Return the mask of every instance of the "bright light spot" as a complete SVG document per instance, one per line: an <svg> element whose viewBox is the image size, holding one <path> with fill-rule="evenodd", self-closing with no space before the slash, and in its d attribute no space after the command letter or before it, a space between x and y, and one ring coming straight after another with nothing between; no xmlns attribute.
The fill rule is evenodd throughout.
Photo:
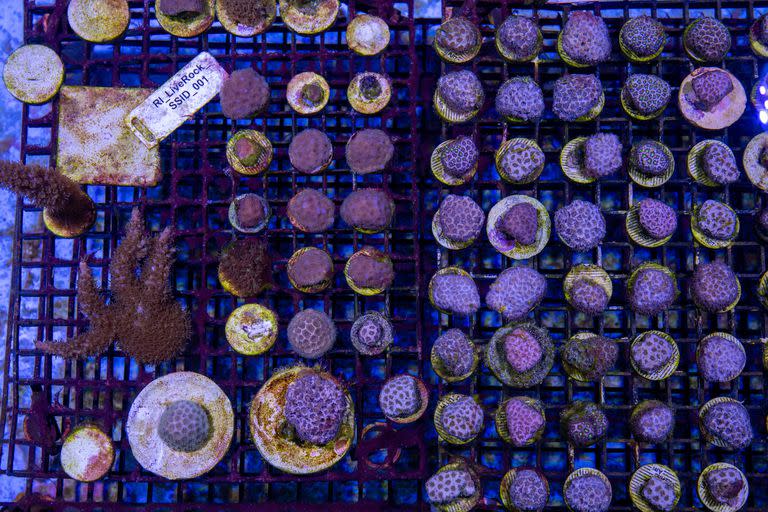
<svg viewBox="0 0 768 512"><path fill-rule="evenodd" d="M762 84L759 88L759 92L761 95L765 95L767 91L766 92L766 87L763 85Z"/></svg>
<svg viewBox="0 0 768 512"><path fill-rule="evenodd" d="M759 118L761 122L761 123L765 124L768 123L768 112L764 111L760 111L759 114Z"/></svg>

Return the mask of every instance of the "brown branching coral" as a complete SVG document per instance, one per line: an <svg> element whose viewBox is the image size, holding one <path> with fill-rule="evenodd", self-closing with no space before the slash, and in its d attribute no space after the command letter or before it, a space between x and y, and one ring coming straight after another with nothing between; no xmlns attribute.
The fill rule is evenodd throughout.
<svg viewBox="0 0 768 512"><path fill-rule="evenodd" d="M141 363L152 364L168 360L179 354L187 343L191 333L189 316L174 299L168 281L173 261L173 233L169 227L152 239L143 229L143 219L136 208L132 214L121 243L114 253L110 266L112 298L108 304L103 301L86 261L81 261L78 279L78 300L81 310L90 321L89 330L63 342L38 342L38 349L67 358L73 358L102 354L114 341L127 354Z"/></svg>
<svg viewBox="0 0 768 512"><path fill-rule="evenodd" d="M95 215L92 201L84 191L72 180L52 168L36 165L27 165L0 159L0 188L4 188L26 197L37 206L45 208L47 214L55 224L74 231L81 231L92 223Z"/></svg>

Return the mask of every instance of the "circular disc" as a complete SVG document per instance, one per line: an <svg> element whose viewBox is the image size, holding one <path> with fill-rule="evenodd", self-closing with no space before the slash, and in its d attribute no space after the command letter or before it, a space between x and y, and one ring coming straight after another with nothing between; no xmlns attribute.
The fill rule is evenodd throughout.
<svg viewBox="0 0 768 512"><path fill-rule="evenodd" d="M216 15L219 21L228 32L239 37L250 37L264 32L271 26L274 21L276 16L277 4L276 0L253 0L254 8L261 7L265 16L257 23L253 25L245 25L240 23L229 14L226 10L223 2L219 1L216 5Z"/></svg>
<svg viewBox="0 0 768 512"><path fill-rule="evenodd" d="M171 480L188 479L207 473L221 460L229 448L234 430L234 416L232 406L228 397L215 382L203 375L194 372L182 371L169 374L152 381L137 395L129 412L126 428L129 443L134 456L144 469ZM181 400L193 401L204 407L208 413L211 421L212 435L202 448L193 452L176 451L167 446L159 437L157 426L163 411L172 403Z"/></svg>
<svg viewBox="0 0 768 512"><path fill-rule="evenodd" d="M110 469L114 460L114 448L110 437L95 425L81 425L73 429L66 438L62 446L60 455L62 468L71 478L83 482L90 482L101 479Z"/></svg>
<svg viewBox="0 0 768 512"><path fill-rule="evenodd" d="M157 20L163 29L169 33L178 37L188 38L198 36L207 30L213 22L215 17L214 8L215 0L203 0L203 12L202 13L190 18L173 17L163 14L161 8L162 2L168 0L156 0L155 5L155 13Z"/></svg>
<svg viewBox="0 0 768 512"><path fill-rule="evenodd" d="M63 63L55 51L43 45L32 44L23 46L15 50L8 58L4 66L3 79L6 87L11 95L23 102L33 104L39 104L47 102L57 94L63 82L65 71Z"/></svg>
<svg viewBox="0 0 768 512"><path fill-rule="evenodd" d="M680 482L675 472L665 465L657 464L647 464L640 467L632 474L629 485L630 496L633 504L636 508L642 512L655 512L657 509L647 502L642 495L642 488L651 477L658 477L664 479L673 484L674 492L676 498L673 506L673 510L679 500L681 493L681 487Z"/></svg>
<svg viewBox="0 0 768 512"><path fill-rule="evenodd" d="M487 217L486 230L490 242L496 250L508 257L519 260L533 257L540 253L545 247L550 238L551 232L551 221L545 206L536 199L526 195L512 195L501 200L492 207ZM537 212L537 230L534 243L526 246L519 245L503 236L495 227L498 221L508 209L520 203L527 203L533 206Z"/></svg>
<svg viewBox="0 0 768 512"><path fill-rule="evenodd" d="M278 334L278 326L277 315L270 309L258 304L253 303L240 306L230 314L225 325L225 334L228 342L236 352L246 355L256 355L266 352L273 346Z"/></svg>
<svg viewBox="0 0 768 512"><path fill-rule="evenodd" d="M363 56L372 56L377 54L384 50L388 45L390 41L390 32L387 23L379 17L366 14L359 14L348 25L346 33L347 43L351 50Z"/></svg>
<svg viewBox="0 0 768 512"><path fill-rule="evenodd" d="M678 98L679 107L684 117L693 125L700 128L710 130L717 130L729 127L740 118L746 107L746 93L740 81L729 72L720 68L703 67L696 69L684 79L680 86ZM712 111L700 111L689 101L688 97L692 92L692 79L698 75L715 70L727 73L733 85L733 90L714 107Z"/></svg>
<svg viewBox="0 0 768 512"><path fill-rule="evenodd" d="M128 26L130 15L127 0L71 0L68 9L68 20L71 27L82 39L95 43L103 43L116 39L124 33Z"/></svg>
<svg viewBox="0 0 768 512"><path fill-rule="evenodd" d="M344 457L351 446L355 435L354 405L348 391L344 391L347 409L336 439L322 446L296 442L292 437L284 435L286 421L284 411L287 388L304 371L315 371L325 378L336 380L331 375L322 371L310 369L303 366L296 366L275 373L265 382L251 402L249 410L249 422L252 436L257 449L265 460L278 469L293 474L299 475L315 473L331 467Z"/></svg>

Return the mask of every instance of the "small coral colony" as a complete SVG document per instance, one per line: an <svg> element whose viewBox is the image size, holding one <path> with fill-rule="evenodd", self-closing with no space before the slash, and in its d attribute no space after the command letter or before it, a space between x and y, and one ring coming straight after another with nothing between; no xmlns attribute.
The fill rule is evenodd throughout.
<svg viewBox="0 0 768 512"><path fill-rule="evenodd" d="M90 327L69 340L38 342L40 350L67 358L99 356L113 344L141 364L157 364L181 355L192 333L190 314L175 301L169 279L174 261L174 235L171 227L152 237L136 208L110 261L108 291L99 289L86 259L79 264L78 306ZM325 310L309 308L297 312L286 325L292 353L310 363L278 370L265 382L250 404L249 425L254 443L269 464L292 474L306 474L326 470L344 457L356 436L354 405L346 384L322 368L322 357L338 343L338 326ZM617 365L620 349L616 340L584 331L572 336L557 351L548 331L532 322L532 313L547 294L547 278L531 266L513 266L499 274L485 295L485 304L506 322L487 343L477 343L459 328L448 329L433 342L430 363L437 377L451 384L470 378L484 364L503 385L527 389L543 382L558 356L567 375L576 381L599 381ZM191 478L208 472L227 452L235 427L230 400L212 380L193 372L175 372L150 382L133 401L126 428L135 459L146 469L169 479ZM576 199L551 214L544 205L529 195L506 196L486 213L469 195L448 194L433 215L432 230L438 243L452 251L472 246L485 230L493 247L510 258L523 261L543 251L553 231L574 253L596 250L606 235L606 220L598 204ZM747 98L740 82L720 65L731 46L731 34L720 21L703 16L689 23L682 35L682 46L697 67L679 86L678 103L682 115L695 126L709 131L728 127L744 113ZM571 69L552 84L552 113L565 123L595 120L606 100L596 68L611 57L613 42L604 20L588 11L570 12L557 38L557 54ZM636 185L651 189L665 183L675 171L672 151L658 140L637 140L627 149L615 133L599 132L567 142L559 160L567 179L583 185L626 171ZM233 198L228 219L239 236L221 251L217 275L223 288L236 297L254 298L273 285L273 252L263 236L273 212L265 197L250 192ZM434 50L452 68L437 80L433 106L445 123L464 123L476 117L486 102L484 86L475 73L463 67L479 54L483 40L475 20L457 14L441 24L434 35ZM42 209L46 227L59 236L80 236L95 220L94 203L79 185L86 182L66 170L1 162L0 184L21 194ZM156 0L155 13L164 30L184 38L203 33L216 16L227 30L243 38L266 31L276 16L275 2L234 0L208 0ZM57 55L43 46L27 45L10 58L4 75L10 91L27 103L44 103L57 94L64 69ZM474 508L483 497L482 468L458 456L426 480L425 497L436 510L460 512ZM114 453L110 438L90 423L71 429L61 450L63 469L82 482L100 479L111 469ZM729 451L750 445L754 430L745 406L723 396L706 402L699 410L699 427L705 441ZM448 392L435 404L433 422L441 443L466 446L482 434L488 415L476 397ZM248 356L268 352L278 337L277 313L253 300L234 310L226 321L225 336L235 352ZM670 308L680 296L676 275L664 265L647 262L638 266L627 280L626 301L637 315L655 316ZM546 403L523 394L503 400L493 416L498 436L516 448L538 443L546 428ZM266 78L249 67L225 74L217 89L223 115L236 121L264 113L273 96ZM719 260L697 265L689 283L689 296L702 313L727 313L740 301L741 287L732 268ZM450 265L432 275L427 293L434 308L443 315L472 316L482 306L478 286L467 271ZM604 314L613 294L611 279L600 265L581 263L573 267L563 281L563 295L574 311L592 317ZM740 376L747 360L741 341L726 333L714 332L700 340L695 356L699 375L705 382L726 383ZM340 218L350 228L368 235L391 227L396 205L386 188L357 188L340 202ZM429 404L429 389L419 377L405 373L390 377L381 388L377 402L384 418L397 425L421 420ZM631 500L640 511L673 511L683 491L676 473L666 465L648 464L637 468L629 485ZM629 355L632 371L647 380L665 380L676 370L681 357L673 337L651 329L630 340ZM740 469L728 463L715 463L701 469L697 492L704 506L720 512L740 509L748 497L748 481ZM633 204L625 219L628 236L640 247L659 247L679 230L675 208L650 197ZM671 85L656 75L637 72L627 75L619 96L625 114L640 122L661 116L673 96ZM534 123L544 115L545 101L540 84L528 76L512 76L497 89L494 106L500 117L511 123ZM379 295L392 286L396 274L389 254L365 245L345 261L346 284L359 295ZM690 178L707 187L723 187L739 179L739 167L729 146L709 138L691 148L687 161ZM469 183L478 169L479 149L473 137L461 136L438 144L429 163L435 178L449 187ZM499 495L507 510L530 512L543 510L550 501L549 481L539 468L518 466L503 476ZM356 175L387 172L396 151L391 136L382 128L353 132L346 145L345 162ZM501 180L517 185L533 183L544 170L545 154L533 139L517 138L503 141L494 158ZM604 440L610 423L602 404L575 399L559 414L561 434L575 450ZM739 221L730 205L710 199L695 206L690 224L694 240L708 248L727 248L738 235ZM537 60L544 39L535 19L514 14L496 25L495 49L505 59L518 64ZM334 283L334 257L324 249L306 246L292 253L285 269L292 288L304 294L323 292ZM567 475L561 496L572 512L602 512L610 509L614 490L605 474L586 466ZM336 224L336 203L316 188L300 188L287 203L285 214L296 231L322 234ZM668 44L664 26L646 15L626 20L618 36L619 50L633 63L653 62ZM225 153L232 172L253 176L268 172L274 150L262 132L241 129L229 139ZM317 175L334 161L333 141L325 132L310 127L295 134L288 147L289 164L297 174ZM676 411L668 403L645 399L634 406L629 423L634 443L666 443L673 435ZM386 353L399 334L385 313L368 311L353 320L348 339L362 357ZM72 0L68 17L75 33L94 43L119 36L122 1L89 2L111 14L105 18ZM280 1L281 19L299 34L317 34L333 24L340 8L337 0ZM346 94L351 107L362 115L379 113L389 102L392 84L385 74L364 72L353 77ZM329 99L329 85L321 75L303 71L287 85L286 102L298 116L321 113ZM376 56L389 45L389 28L381 17L359 14L348 23L346 44L360 56ZM751 181L760 189L768 169L768 140L756 136L742 163ZM749 32L754 52L768 56L768 19L762 17ZM760 234L768 234L768 210L755 219ZM40 68L51 70L42 82L30 75ZM81 460L84 448L100 456ZM99 23L82 23L90 15Z"/></svg>

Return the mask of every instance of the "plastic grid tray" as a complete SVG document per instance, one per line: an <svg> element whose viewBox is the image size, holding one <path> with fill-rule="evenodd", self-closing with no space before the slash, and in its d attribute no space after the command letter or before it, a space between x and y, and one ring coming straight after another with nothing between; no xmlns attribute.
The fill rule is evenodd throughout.
<svg viewBox="0 0 768 512"><path fill-rule="evenodd" d="M366 467L347 459L329 473L300 480L273 473L263 465L249 466L255 451L244 433L244 406L270 368L290 362L281 339L268 362L248 369L228 353L220 335L222 323L235 301L215 288L201 296L189 288L207 284L215 269L215 249L222 234L208 231L226 227L210 208L224 209L236 185L220 172L222 145L231 126L213 113L182 127L164 156L173 163L172 183L143 192L131 189L88 187L99 201L100 215L96 234L76 243L55 240L39 228L39 212L24 205L17 212L16 262L6 397L21 397L18 407L12 401L4 446L10 453L31 452L33 462L20 466L9 463L7 472L28 478L28 489L33 492L54 484L57 511L76 499L78 510L143 507L152 510L208 509L203 503L230 502L228 509L253 507L232 502L261 501L263 510L338 508L323 501L356 502L337 506L364 509L424 509L421 487L424 478L452 455L467 456L486 467L484 509L497 509L498 480L509 467L530 463L544 468L553 489L552 510L564 510L559 488L571 467L592 466L602 469L614 483L614 511L631 509L625 487L636 464L657 461L671 465L679 473L685 491L679 509L695 510L694 481L702 466L717 460L735 461L750 478L752 496L746 510L762 510L766 507L763 376L758 339L764 335L765 319L753 293L765 265L765 252L754 236L750 215L761 205L761 198L745 180L724 192L741 216L742 228L738 242L727 251L710 251L694 245L688 233L687 217L693 203L719 194L690 184L682 165L689 146L708 135L689 126L672 105L659 122L634 124L620 110L617 93L628 72L650 68L627 64L619 55L599 69L608 100L599 121L582 126L562 124L549 115L534 127L505 125L486 112L476 124L443 128L426 107L441 67L431 49L421 44L434 19L411 31L410 66L421 60L421 74L409 81L411 124L397 127L412 155L403 162L402 170L419 173L419 201L402 205L403 215L413 215L401 232L407 236L420 220L423 232L411 242L412 281L395 289L388 306L398 322L399 345L413 336L412 348L380 365L356 358L351 350L334 351L329 360L335 373L344 375L345 361L354 361L357 411L370 404L383 371L423 370L433 386L433 399L450 389L479 394L488 412L485 433L468 451L439 447L428 420L398 435L398 442L414 447L393 467ZM140 471L123 449L117 471L104 484L78 486L63 477L53 456L30 447L21 434L21 417L29 412L29 388L41 385L48 400L58 391L67 407L55 415L79 420L97 415L115 420L115 439L120 439L120 419L132 395L152 377L113 353L91 365L73 364L62 370L37 355L26 340L75 325L71 270L82 251L104 250L104 258L117 238L115 230L135 202L144 205L155 229L171 218L181 227L177 285L186 301L205 300L206 312L196 316L196 330L206 335L175 368L204 368L237 400L238 428L235 451L210 475L188 483L168 483ZM469 323L439 315L413 293L440 266L457 263L472 271L484 291L495 276L512 262L499 256L485 240L460 253L438 249L430 234L431 214L444 190L422 169L435 143L455 133L475 133L484 148L480 172L467 189L487 209L501 197L522 189L553 209L576 196L600 201L608 219L609 235L599 251L587 256L572 255L556 241L531 262L549 277L549 296L534 316L561 342L577 330L591 329L621 338L655 326L669 331L681 345L681 369L665 384L650 384L630 374L625 342L618 369L600 385L572 383L557 365L541 387L524 391L503 387L485 370L473 381L453 386L440 385L422 355L443 327L466 326L481 343L500 325L500 318L484 309ZM659 137L674 150L677 173L662 189L649 193L667 199L683 213L677 237L662 249L638 250L623 235L623 216L631 203L649 194L623 179L605 180L591 187L567 183L555 162L563 142L600 128L621 134L625 144L642 137ZM674 267L684 286L696 261L722 257L733 264L746 291L736 312L719 318L701 318L684 295L659 322L648 323L623 308L623 284L634 263L651 259ZM725 19L735 38L734 52L724 64L750 88L761 68L745 45L747 26L768 4L759 2L641 2L604 2L598 7L615 35L628 12L647 12L660 17L673 37L659 64L649 67L676 86L691 69L678 40L687 21L704 11ZM695 418L698 406L712 396L725 395L741 398L752 412L758 438L749 450L737 455L707 448L699 439ZM233 41L216 28L192 43L167 37L160 29L144 29L136 41L123 41L118 54L133 52L133 70L143 86L154 56L140 57L141 48L167 47L174 64L206 47L219 57L234 48L277 50L293 39L280 28L280 41ZM490 94L506 75L530 74L543 83L549 104L552 82L566 70L554 52L554 41L568 7L536 8L545 36L545 51L537 65L504 65L490 47L473 63ZM502 397L522 393L539 396L548 403L546 439L529 450L512 450L497 438L490 416ZM710 388L696 378L694 352L699 337L715 328L732 332L748 343L748 367L736 385ZM600 260L615 282L611 311L595 324L571 312L563 302L559 282L573 263ZM589 398L606 403L612 426L608 442L593 449L572 451L557 433L557 414L572 398ZM547 169L534 188L499 185L491 156L502 140L514 136L535 137L547 154ZM680 409L674 442L641 452L630 442L625 420L633 402L652 397L670 401ZM51 145L30 144L38 128L56 130L43 112L25 107L24 146L28 160L50 155ZM750 110L741 121L720 134L740 155L746 141L760 129ZM114 73L124 63L113 55L100 63L82 59L73 66L80 83L96 83L99 64ZM350 311L355 297L340 284L322 299L334 311ZM287 231L269 231L283 259L306 240ZM285 144L277 144L277 169L288 169L284 155L293 120L270 118L267 129L284 130ZM294 185L292 173L270 173L269 198L283 187L283 205ZM105 386L119 406L94 412L88 392ZM515 5L501 1L476 4L486 37L493 34L486 15L496 6L506 15ZM343 197L352 185L343 181L344 173L329 172L324 185ZM329 109L323 119L330 134L341 131ZM295 298L268 297L290 314ZM28 9L27 34L35 19L50 9ZM182 211L196 206L205 212L195 222ZM393 445L391 431L367 447ZM135 19L150 20L140 3L133 3ZM165 61L155 82L161 83L172 70ZM323 242L341 244L345 233L335 232ZM417 182L404 180L403 187L413 199ZM340 24L323 37L327 49ZM70 35L61 42L84 46ZM197 200L206 191L206 210ZM298 498L304 505L280 505Z"/></svg>
<svg viewBox="0 0 768 512"><path fill-rule="evenodd" d="M21 202L17 208L13 282L4 391L4 449L8 474L27 479L27 493L53 498L56 511L73 504L77 510L124 510L140 504L149 510L204 509L252 509L254 502L266 503L263 510L282 509L281 502L298 500L307 505L329 502L366 509L397 502L392 497L413 494L398 488L426 477L426 447L415 434L396 460L357 456L376 447L374 439L391 431L378 426L364 436L364 426L384 421L375 400L385 377L406 371L419 375L422 367L419 306L418 181L415 174L419 148L416 39L412 1L398 3L399 14L388 1L374 8L359 1L360 10L382 14L390 24L393 41L382 55L371 58L355 56L345 45L346 18L340 18L331 30L314 37L298 36L276 22L265 35L236 39L216 24L200 38L181 39L167 35L154 19L154 1L131 0L131 28L117 44L99 45L86 44L67 28L65 0L46 7L26 1L25 38L28 42L43 40L61 53L67 69L66 84L110 86L157 87L201 51L209 51L228 69L253 66L270 80L273 99L268 113L252 120L231 122L221 114L217 99L161 144L164 180L154 188L87 186L97 205L97 225L77 240L56 239L41 226L41 211ZM178 298L192 311L194 337L184 357L155 368L141 368L114 350L102 357L66 364L35 351L34 339L61 339L87 324L77 314L74 287L78 260L87 254L101 284L107 285L104 269L134 205L141 208L153 232L169 224L176 228L177 262L173 271ZM358 428L356 447L331 471L301 478L276 471L262 460L251 439L247 424L250 399L274 370L296 362L286 345L285 328L293 313L309 307L325 309L336 322L344 339L320 363L348 383L355 402ZM184 368L210 375L227 393L235 407L236 433L229 453L208 475L192 481L170 482L142 470L130 453L123 423L133 398L153 377ZM265 235L275 256L276 288L256 299L278 312L281 330L275 347L261 357L243 357L230 350L223 332L228 313L244 302L222 290L216 276L219 249L235 238L226 213L232 197L247 190L266 194L275 215ZM322 189L338 204L353 190L362 185L382 186L392 194L397 207L393 227L382 234L362 235L339 223L323 235L307 235L294 230L284 214L288 200L301 186ZM22 422L33 406L57 403L49 412L62 429L73 423L93 421L110 431L116 446L116 460L108 479L94 484L78 484L63 473L56 455L26 440ZM345 260L362 245L372 245L390 254L398 276L387 294L368 298L355 295L346 285L342 271ZM397 154L391 172L352 177L344 160L344 144L356 129L381 126L393 136ZM267 177L245 177L226 172L225 144L229 136L243 127L262 130L274 144L275 157ZM292 290L285 275L285 264L293 252L303 246L325 247L334 257L336 282L323 294L303 295ZM335 166L320 175L307 178L292 171L286 152L292 136L308 126L324 129L334 141ZM347 340L352 320L366 310L379 310L391 316L397 333L396 345L384 358L360 358ZM23 108L23 159L55 165L57 104ZM362 70L384 71L393 81L393 100L378 116L356 114L346 102L346 87L353 76ZM293 75L310 69L325 76L331 87L331 99L320 115L307 117L295 115L285 103L286 84ZM344 5L352 16L359 9L354 1Z"/></svg>
<svg viewBox="0 0 768 512"><path fill-rule="evenodd" d="M689 148L702 139L721 139L733 149L739 163L746 143L763 129L752 106L730 129L710 133L696 129L681 116L676 101L681 81L694 67L682 50L681 35L688 22L705 13L723 20L733 34L733 49L722 65L738 77L748 92L766 68L749 49L747 30L754 19L767 11L767 2L608 1L583 5L520 6L519 1L469 1L464 12L477 17L486 42L480 55L469 64L485 85L487 106L471 124L445 125L433 114L428 125L437 127L424 137L431 146L462 133L474 137L482 154L476 177L463 188L445 187L429 176L425 185L425 212L448 193L468 193L487 211L504 196L521 193L536 197L552 213L573 199L585 199L600 205L607 222L607 236L599 248L588 253L573 253L554 235L539 256L519 263L499 255L486 239L461 252L443 249L432 240L428 217L421 224L437 257L424 260L426 276L447 265L457 265L470 272L480 287L481 298L502 269L518 264L534 266L548 278L548 295L534 313L535 321L549 330L558 348L573 334L588 330L620 340L620 354L616 369L599 383L579 383L568 378L558 360L543 384L529 390L503 387L487 368L462 385L437 385L441 394L452 390L477 395L486 409L486 425L478 441L465 450L439 445L441 465L457 454L485 466L485 502L489 509L499 505L498 482L509 468L524 465L539 466L550 480L551 497L548 510L565 510L561 487L569 472L580 467L597 467L609 477L613 488L612 510L633 510L628 492L629 475L640 465L657 462L671 466L680 477L683 491L677 510L699 510L703 508L696 495L696 480L701 469L714 462L728 461L742 468L750 482L750 498L743 510L758 511L768 508L765 381L761 358L766 326L765 310L758 303L756 293L759 278L766 269L766 251L755 235L752 216L765 202L743 173L739 182L723 189L708 189L693 182L687 175L685 161ZM553 81L569 70L556 53L556 39L570 11L584 8L604 17L613 39L612 59L596 68L606 95L605 109L593 123L561 123L551 112ZM619 134L625 149L645 137L660 140L671 148L676 162L675 176L659 189L645 189L633 184L624 172L585 186L568 181L559 167L559 153L566 141L600 131ZM741 399L750 412L756 439L749 449L736 454L704 444L697 426L698 407L716 395ZM700 315L687 294L688 279L698 263L718 258L732 264L744 290L738 308L726 315ZM625 283L635 265L651 260L670 267L676 274L682 295L670 309L655 319L634 315L626 305ZM547 429L542 441L528 448L513 449L498 437L491 416L504 397L522 395L536 396L546 403ZM697 376L695 346L704 335L716 331L730 332L746 344L747 366L739 379L727 385L707 385ZM537 17L544 37L544 49L535 63L511 64L504 62L493 47L494 26L489 23L493 9L500 9L501 20L513 11ZM629 363L629 339L650 328L666 331L677 340L682 355L678 371L665 382L649 382L632 373ZM563 301L562 280L573 265L587 262L603 265L612 279L614 292L607 313L593 319L576 312ZM662 198L679 212L679 228L671 241L658 249L645 249L630 242L623 223L629 206L646 197ZM492 103L501 82L514 75L533 76L542 86L548 111L536 125L517 125L500 122ZM692 206L710 198L727 201L738 213L742 227L737 241L727 250L709 250L693 242L689 227ZM656 73L673 86L673 100L658 121L635 122L620 109L619 92L629 73ZM547 155L544 174L532 185L514 186L500 181L494 165L494 152L504 140L514 137L534 138ZM604 403L610 422L607 440L587 449L575 449L559 434L559 413L575 398ZM641 65L628 63L618 49L618 32L626 19L642 14L654 16L666 26L669 42L658 62ZM651 397L668 403L677 410L674 437L670 443L639 446L631 440L627 421L634 403ZM464 329L483 346L502 323L499 314L484 307L469 320L429 312L439 332L454 326ZM459 13L463 2L444 0L443 17ZM433 51L428 69L450 70L455 67L439 63ZM436 331L425 338L430 342L438 335Z"/></svg>

